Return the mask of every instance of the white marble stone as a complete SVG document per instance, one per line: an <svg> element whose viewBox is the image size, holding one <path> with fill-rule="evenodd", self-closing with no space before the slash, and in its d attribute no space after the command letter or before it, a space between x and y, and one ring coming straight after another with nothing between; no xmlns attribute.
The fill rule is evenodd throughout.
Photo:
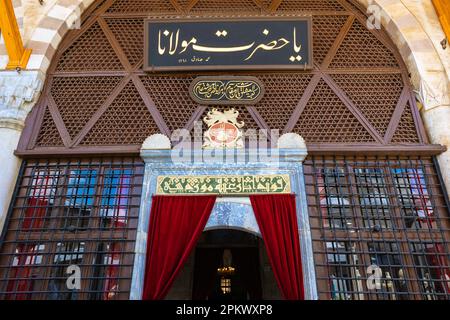
<svg viewBox="0 0 450 320"><path fill-rule="evenodd" d="M146 138L146 139L142 145L141 150L164 150L171 149L171 144L170 139L166 136L162 134L155 134Z"/></svg>
<svg viewBox="0 0 450 320"><path fill-rule="evenodd" d="M15 71L0 71L0 119L2 123L11 118L13 122L20 121L24 121L28 113L37 100L39 94L42 88L44 76L41 72L35 71L21 71L20 73Z"/></svg>
<svg viewBox="0 0 450 320"><path fill-rule="evenodd" d="M286 133L281 136L278 140L277 147L281 149L299 149L306 150L306 144L303 138L299 134L293 133Z"/></svg>
<svg viewBox="0 0 450 320"><path fill-rule="evenodd" d="M5 221L18 173L20 166L20 159L16 157L13 153L17 146L20 136L20 131L8 128L0 128L0 183L0 230L3 230L3 226Z"/></svg>

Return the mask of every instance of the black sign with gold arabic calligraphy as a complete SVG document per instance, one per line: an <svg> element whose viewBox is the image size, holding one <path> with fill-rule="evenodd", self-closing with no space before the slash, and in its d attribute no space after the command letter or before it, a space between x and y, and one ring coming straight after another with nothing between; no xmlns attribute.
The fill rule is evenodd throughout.
<svg viewBox="0 0 450 320"><path fill-rule="evenodd" d="M191 84L189 92L193 100L200 104L255 104L262 99L264 92L264 85L255 77L242 77L219 76L215 77L198 77Z"/></svg>
<svg viewBox="0 0 450 320"><path fill-rule="evenodd" d="M145 20L145 36L144 69L148 71L237 69L301 69L312 68L312 43L311 18L305 17L303 18L281 18L261 20L235 20L219 21L215 20L199 21L186 20L166 21Z"/></svg>
<svg viewBox="0 0 450 320"><path fill-rule="evenodd" d="M274 175L247 175L203 176L158 176L156 193L159 195L178 195L209 194L232 195L270 194L282 194L291 193L290 175L282 174Z"/></svg>

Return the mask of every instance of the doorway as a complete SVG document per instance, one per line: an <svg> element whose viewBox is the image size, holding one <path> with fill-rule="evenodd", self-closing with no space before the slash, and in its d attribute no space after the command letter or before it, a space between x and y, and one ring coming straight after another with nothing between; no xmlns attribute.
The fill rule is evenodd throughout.
<svg viewBox="0 0 450 320"><path fill-rule="evenodd" d="M234 230L219 229L217 230L204 232L197 246L194 259L193 289L192 296L193 300L211 300L215 301L230 300L258 300L262 299L262 291L259 250L259 238L255 235L246 232Z"/></svg>
<svg viewBox="0 0 450 320"><path fill-rule="evenodd" d="M249 300L278 300L282 298L271 267L262 238L258 235L241 229L223 228L216 228L203 232L194 251L191 255L175 281L166 299L171 300L203 300L216 301ZM230 280L230 293L223 294L221 284L222 276L217 272L219 268L224 267L224 250L231 252L231 265L235 270L234 274L225 278Z"/></svg>

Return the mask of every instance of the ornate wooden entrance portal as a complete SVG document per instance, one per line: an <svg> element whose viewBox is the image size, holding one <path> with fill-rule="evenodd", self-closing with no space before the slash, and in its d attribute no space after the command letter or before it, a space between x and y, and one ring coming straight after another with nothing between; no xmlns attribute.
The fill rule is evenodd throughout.
<svg viewBox="0 0 450 320"><path fill-rule="evenodd" d="M309 155L303 166L313 253L309 258L314 264L319 299L385 299L450 299L449 245L450 241L448 203L435 157L445 150L442 146L429 144L420 116L406 67L399 53L383 30L368 29L364 12L353 0L103 0L97 1L83 14L81 29L68 31L51 64L42 96L28 117L16 154L24 159L2 237L0 261L0 299L128 299L132 290L133 264L145 165L138 155L142 144L149 135L161 133L169 137L178 129L186 129L194 136L194 123L203 119L214 108L224 111L232 106L211 104L191 97L189 88L198 77L229 79L240 76L261 86L261 98L253 103L231 104L240 113L236 122L245 124L242 130L277 129L282 133L297 133L305 139ZM312 17L313 67L305 70L226 70L154 72L144 70L144 23L145 19L169 21L176 19L198 21L213 18L222 20L279 19ZM68 290L64 284L65 269L74 263L82 267L81 291ZM372 290L365 283L372 274L368 267L375 264L381 269L381 288ZM277 145L273 136L267 135L269 148Z"/></svg>

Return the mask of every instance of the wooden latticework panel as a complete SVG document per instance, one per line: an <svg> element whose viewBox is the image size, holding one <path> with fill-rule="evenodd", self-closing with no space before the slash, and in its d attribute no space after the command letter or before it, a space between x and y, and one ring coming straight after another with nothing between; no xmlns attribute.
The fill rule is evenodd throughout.
<svg viewBox="0 0 450 320"><path fill-rule="evenodd" d="M37 146L45 147L48 146L63 146L63 143L57 128L47 107L44 108L44 115L42 123L40 132L37 138L37 143L36 141Z"/></svg>
<svg viewBox="0 0 450 320"><path fill-rule="evenodd" d="M175 130L184 128L194 112L198 108L197 104L193 101L189 95L188 89L195 76L189 75L176 77L170 76L152 76L140 77L149 94L155 103L171 133Z"/></svg>
<svg viewBox="0 0 450 320"><path fill-rule="evenodd" d="M410 105L408 104L405 109L400 120L398 127L391 141L393 143L417 143L419 142L415 125L414 118L413 118Z"/></svg>
<svg viewBox="0 0 450 320"><path fill-rule="evenodd" d="M111 145L124 143L127 144L141 144L146 137L152 134L159 132L159 130L150 114L139 93L130 81L119 95L113 102L106 112L101 117L81 144L88 145Z"/></svg>
<svg viewBox="0 0 450 320"><path fill-rule="evenodd" d="M332 46L345 23L348 18L349 17L344 15L340 16L329 15L325 16L313 16L313 55L315 63L321 64Z"/></svg>
<svg viewBox="0 0 450 320"><path fill-rule="evenodd" d="M306 141L315 142L373 142L374 140L370 135L358 121L347 107L322 79L317 86L313 94L294 129L295 132L303 136Z"/></svg>
<svg viewBox="0 0 450 320"><path fill-rule="evenodd" d="M338 1L332 0L319 0L321 1L313 0L283 0L276 11L286 12L307 11L345 11L345 9Z"/></svg>
<svg viewBox="0 0 450 320"><path fill-rule="evenodd" d="M118 0L106 11L109 13L135 13L150 12L154 11L159 12L174 12L175 8L171 5L169 1L165 0Z"/></svg>
<svg viewBox="0 0 450 320"><path fill-rule="evenodd" d="M344 91L381 135L385 134L401 94L402 90L402 78L400 74L381 74L377 75L369 74L337 74L332 76L333 79Z"/></svg>
<svg viewBox="0 0 450 320"><path fill-rule="evenodd" d="M261 10L255 3L254 1L250 0L232 0L228 1L216 0L199 0L192 9L191 12L196 14L201 13L211 13L215 14L226 11L229 12L231 11L240 14L243 12L253 12Z"/></svg>
<svg viewBox="0 0 450 320"><path fill-rule="evenodd" d="M98 23L95 23L72 44L64 53L60 59L57 66L57 71L94 71L117 70L122 70L123 68L121 63L104 33Z"/></svg>
<svg viewBox="0 0 450 320"><path fill-rule="evenodd" d="M71 31L59 49L49 71L49 78L46 98L51 108L41 108L28 123L36 127L28 131L22 153L33 152L53 153L57 146L61 153L92 153L96 146L108 146L108 152L138 152L138 147L148 135L155 133L172 134L177 128L192 130L194 121L201 121L204 114L214 106L196 104L189 95L188 86L199 75L245 75L257 77L265 86L265 95L259 103L250 107L238 106L246 129L277 129L281 132L296 132L302 135L307 143L318 148L322 143L337 149L346 144L363 144L395 149L397 144L416 144L419 148L427 140L407 80L407 70L383 30L368 30L365 25L365 16L346 0L283 0L276 9L270 1L248 0L244 1L230 0L169 1L155 0L116 0L99 3L80 30ZM312 70L283 72L275 71L216 71L193 73L146 73L142 71L143 53L143 22L145 18L183 18L190 19L240 17L266 17L271 14L277 16L294 16L311 15L313 20L313 36L314 66Z"/></svg>
<svg viewBox="0 0 450 320"><path fill-rule="evenodd" d="M123 50L129 62L133 66L140 61L143 57L144 48L142 40L144 36L143 32L144 30L144 26L143 19L107 19L108 26L113 33L119 44Z"/></svg>
<svg viewBox="0 0 450 320"><path fill-rule="evenodd" d="M275 128L284 129L297 106L306 88L310 82L312 77L310 74L292 73L294 74L274 74L258 75L258 78L263 81L264 84L267 91L265 97L256 106L256 108L269 127L270 128Z"/></svg>
<svg viewBox="0 0 450 320"><path fill-rule="evenodd" d="M51 94L57 106L63 120L66 128L72 138L76 136L86 124L98 109L106 100L113 90L118 84L122 78L120 77L59 77L54 79L51 90Z"/></svg>
<svg viewBox="0 0 450 320"><path fill-rule="evenodd" d="M385 45L360 22L356 20L349 31L336 54L331 64L330 68L369 68L398 67L398 63L393 53L387 49Z"/></svg>

